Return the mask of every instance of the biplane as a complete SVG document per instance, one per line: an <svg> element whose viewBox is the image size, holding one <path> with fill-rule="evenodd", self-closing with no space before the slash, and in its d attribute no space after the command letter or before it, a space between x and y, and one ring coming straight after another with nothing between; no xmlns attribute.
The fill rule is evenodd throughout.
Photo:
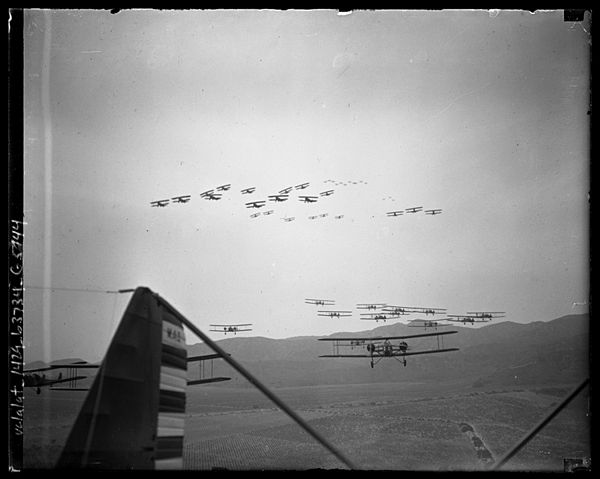
<svg viewBox="0 0 600 479"><path fill-rule="evenodd" d="M345 216L343 214L341 215L337 215L336 214L335 219L341 219Z"/></svg>
<svg viewBox="0 0 600 479"><path fill-rule="evenodd" d="M316 215L312 215L308 217L308 219L313 220L318 218L318 216Z"/></svg>
<svg viewBox="0 0 600 479"><path fill-rule="evenodd" d="M400 210L396 211L387 212L386 215L389 217L393 217L403 215L404 212Z"/></svg>
<svg viewBox="0 0 600 479"><path fill-rule="evenodd" d="M326 190L328 191L324 191L320 193L320 196L329 196L333 194L334 192L334 190Z"/></svg>
<svg viewBox="0 0 600 479"><path fill-rule="evenodd" d="M385 305L382 309L383 311L395 314L396 315L407 315L414 312L412 308L404 306L389 305Z"/></svg>
<svg viewBox="0 0 600 479"><path fill-rule="evenodd" d="M430 210L425 210L424 213L428 215L435 215L440 214L442 213L442 209L428 209Z"/></svg>
<svg viewBox="0 0 600 479"><path fill-rule="evenodd" d="M256 189L256 187L250 187L241 190L241 194L249 194L253 193Z"/></svg>
<svg viewBox="0 0 600 479"><path fill-rule="evenodd" d="M170 199L174 202L172 203L186 203L190 201L191 199L191 195L180 195L182 196L177 196Z"/></svg>
<svg viewBox="0 0 600 479"><path fill-rule="evenodd" d="M298 195L299 201L307 203L313 203L317 201L318 197L316 196Z"/></svg>
<svg viewBox="0 0 600 479"><path fill-rule="evenodd" d="M476 323L481 323L489 321L488 319L485 319L475 315L454 315L448 314L449 318L445 318L446 321L457 322L465 324L469 324L473 325Z"/></svg>
<svg viewBox="0 0 600 479"><path fill-rule="evenodd" d="M352 316L352 312L351 311L331 310L327 311L319 310L318 312L318 316L324 316L334 318L348 317Z"/></svg>
<svg viewBox="0 0 600 479"><path fill-rule="evenodd" d="M334 300L323 299L305 298L305 303L309 304L325 306L330 306L335 304Z"/></svg>
<svg viewBox="0 0 600 479"><path fill-rule="evenodd" d="M308 181L307 183L303 183L295 186L295 189L298 190L307 188L309 185Z"/></svg>
<svg viewBox="0 0 600 479"><path fill-rule="evenodd" d="M438 327L443 327L450 326L450 324L441 323L438 321L417 319L415 320L409 321L408 326L411 327L417 327L426 329L432 329L437 330Z"/></svg>
<svg viewBox="0 0 600 479"><path fill-rule="evenodd" d="M447 313L445 313L447 309L445 308L439 308L419 307L409 307L410 311L410 312L417 313L421 313L426 315L445 314Z"/></svg>
<svg viewBox="0 0 600 479"><path fill-rule="evenodd" d="M386 303L359 303L356 305L357 309L375 310L380 309L386 306Z"/></svg>
<svg viewBox="0 0 600 479"><path fill-rule="evenodd" d="M252 214L251 213L250 218L255 218L261 215L260 211L259 213L258 211L257 213Z"/></svg>
<svg viewBox="0 0 600 479"><path fill-rule="evenodd" d="M280 194L288 194L292 191L293 187L288 187L283 189L278 192Z"/></svg>
<svg viewBox="0 0 600 479"><path fill-rule="evenodd" d="M447 332L426 333L422 334L399 336L377 337L338 337L320 338L319 341L328 341L333 342L333 354L318 356L326 358L370 358L370 364L372 368L383 358L390 357L402 362L405 367L407 365L406 356L448 352L460 350L457 348L444 348L440 337L446 335L455 333L458 331L445 331ZM409 346L406 341L392 342L400 340L427 337L435 337L437 338L437 349L413 351L409 350ZM366 354L340 354L340 347L354 347L359 345L359 341L363 341L362 345L367 350Z"/></svg>
<svg viewBox="0 0 600 479"><path fill-rule="evenodd" d="M227 185L222 185L217 187L217 191L227 191L231 188L231 184L225 184Z"/></svg>
<svg viewBox="0 0 600 479"><path fill-rule="evenodd" d="M221 193L216 193L211 189L200 194L200 196L207 200L220 200L222 195Z"/></svg>
<svg viewBox="0 0 600 479"><path fill-rule="evenodd" d="M323 218L328 216L328 213L323 213L318 216L322 217L323 217Z"/></svg>
<svg viewBox="0 0 600 479"><path fill-rule="evenodd" d="M154 207L164 207L168 205L170 201L169 199L164 199L166 200L158 200L150 202L151 206Z"/></svg>
<svg viewBox="0 0 600 479"><path fill-rule="evenodd" d="M261 214L266 215L270 215L274 213L274 210L268 210L266 211L265 211Z"/></svg>
<svg viewBox="0 0 600 479"><path fill-rule="evenodd" d="M262 200L260 201L251 202L245 203L245 204L247 208L260 208L266 205L266 201Z"/></svg>
<svg viewBox="0 0 600 479"><path fill-rule="evenodd" d="M268 197L269 201L278 202L283 202L288 200L289 199L289 195L287 194L281 194L277 195L269 195Z"/></svg>
<svg viewBox="0 0 600 479"><path fill-rule="evenodd" d="M295 220L295 217L283 217L282 220L286 222L290 222Z"/></svg>
<svg viewBox="0 0 600 479"><path fill-rule="evenodd" d="M505 312L501 312L499 311L495 312L489 311L468 311L467 314L477 318L487 319L489 320L497 318L501 318L505 317Z"/></svg>
<svg viewBox="0 0 600 479"><path fill-rule="evenodd" d="M42 387L50 386L50 389L57 390L83 391L87 391L89 388L81 388L77 387L77 381L88 378L88 376L77 375L77 370L82 369L97 369L100 365L94 365L83 361L74 363L56 364L41 368L24 370L24 387L36 387L36 393L40 395ZM67 369L66 377L63 377L63 373L59 372L58 376L53 378L46 377L45 371L55 371L58 369ZM63 384L68 382L67 387L55 387L54 384Z"/></svg>
<svg viewBox="0 0 600 479"><path fill-rule="evenodd" d="M407 208L404 210L408 213L416 213L421 211L422 209L423 211L423 207L410 207L412 208Z"/></svg>
<svg viewBox="0 0 600 479"><path fill-rule="evenodd" d="M252 329L246 328L253 325L251 324L234 324L226 325L210 324L210 328L211 327L210 331L215 332L221 332L225 334L233 332L235 335L237 332L252 331Z"/></svg>
<svg viewBox="0 0 600 479"><path fill-rule="evenodd" d="M231 377L214 376L214 369L213 360L222 358L221 354L209 354L197 356L187 357L187 364L198 362L199 364L199 377L196 379L187 380L187 385L195 385L226 381L231 380ZM208 370L207 361L210 366L210 375L207 370Z"/></svg>
<svg viewBox="0 0 600 479"><path fill-rule="evenodd" d="M361 316L368 316L359 318L362 320L370 320L378 322L381 321L385 322L389 319L395 319L399 317L401 315L394 313L361 313L360 312Z"/></svg>

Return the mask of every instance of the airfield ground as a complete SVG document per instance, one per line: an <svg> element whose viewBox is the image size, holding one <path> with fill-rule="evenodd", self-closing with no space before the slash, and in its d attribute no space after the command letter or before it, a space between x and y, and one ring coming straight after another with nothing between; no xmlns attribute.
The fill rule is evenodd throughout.
<svg viewBox="0 0 600 479"><path fill-rule="evenodd" d="M572 389L573 385L534 386L530 387L474 389L469 383L394 383L278 388L275 392L362 469L427 470L481 470L488 467L514 444ZM198 386L188 393L183 466L187 469L283 469L342 468L342 464L283 413L275 408L260 392L249 388L230 388L219 386ZM24 467L29 468L51 468L57 459L85 393L44 391L39 396L27 390L25 408ZM503 469L534 471L563 471L563 458L590 457L590 432L586 394L581 394L518 454Z"/></svg>

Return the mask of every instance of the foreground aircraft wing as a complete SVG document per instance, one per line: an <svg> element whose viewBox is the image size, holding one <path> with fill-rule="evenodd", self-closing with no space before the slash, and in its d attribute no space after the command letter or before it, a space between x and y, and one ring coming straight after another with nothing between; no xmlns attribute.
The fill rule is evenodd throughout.
<svg viewBox="0 0 600 479"><path fill-rule="evenodd" d="M458 351L460 348L448 348L444 349L440 349L420 351L395 353L393 356L397 356L401 357L403 356L418 355L446 352L454 351ZM324 355L318 356L324 358L360 358L373 357L369 354L363 354L361 355ZM374 354L377 356L379 354Z"/></svg>
<svg viewBox="0 0 600 479"><path fill-rule="evenodd" d="M337 337L319 338L318 341L354 341L358 340L371 341L392 340L399 339L405 339L422 337L435 336L439 336L458 333L456 331L446 331L442 332L428 333L421 334L398 336L387 336L365 337Z"/></svg>
<svg viewBox="0 0 600 479"><path fill-rule="evenodd" d="M138 288L132 297L73 426L57 463L58 468L145 469L182 468L183 434L186 395L187 355L183 328L180 320L170 313L148 288Z"/></svg>

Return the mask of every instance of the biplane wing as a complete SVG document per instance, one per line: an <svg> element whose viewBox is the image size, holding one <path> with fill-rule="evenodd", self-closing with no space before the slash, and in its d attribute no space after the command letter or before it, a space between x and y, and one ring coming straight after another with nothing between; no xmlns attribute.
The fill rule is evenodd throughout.
<svg viewBox="0 0 600 479"><path fill-rule="evenodd" d="M410 335L396 336L385 336L363 337L336 337L320 338L317 340L322 341L368 341L372 342L389 340L406 339L423 337L434 336L439 336L453 334L457 333L457 331L443 331L445 332L426 333Z"/></svg>
<svg viewBox="0 0 600 479"><path fill-rule="evenodd" d="M216 354L209 354L197 356L188 357L187 360L188 364L194 362L198 362L200 366L200 378L197 379L187 380L187 385L195 385L204 384L227 381L232 379L230 377L216 376L213 375L213 367L212 360L221 358L224 356L214 353ZM210 377L205 376L207 373L205 365L205 361L210 361Z"/></svg>
<svg viewBox="0 0 600 479"><path fill-rule="evenodd" d="M399 352L394 354L395 356L404 357L402 356L418 355L438 353L456 351L460 348L446 348L444 349L437 349L431 350L415 351ZM373 357L369 354L355 355L349 355L339 354L337 355L333 354L331 355L321 355L318 357L327 358L369 358Z"/></svg>
<svg viewBox="0 0 600 479"><path fill-rule="evenodd" d="M186 397L187 355L182 324L155 296L149 288L137 288L131 299L67 439L57 464L59 468L144 469L182 468L184 418Z"/></svg>

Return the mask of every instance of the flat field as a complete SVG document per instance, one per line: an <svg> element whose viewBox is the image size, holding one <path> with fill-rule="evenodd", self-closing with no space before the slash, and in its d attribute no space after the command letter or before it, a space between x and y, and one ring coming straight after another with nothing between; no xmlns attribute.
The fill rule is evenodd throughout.
<svg viewBox="0 0 600 479"><path fill-rule="evenodd" d="M484 470L500 457L572 390L573 385L554 385L550 387L474 389L467 383L444 383L391 383L281 388L273 390L316 430L362 469L447 471L452 470ZM230 388L219 386L196 386L188 390L184 450L184 468L189 469L216 469L251 470L270 469L291 470L320 468L332 469L345 467L339 461L258 391L250 388ZM563 471L563 458L590 457L590 432L587 395L585 391L565 409L506 465L504 469L528 471ZM42 395L26 394L24 457L25 468L51 468L56 461L85 394L43 390Z"/></svg>

